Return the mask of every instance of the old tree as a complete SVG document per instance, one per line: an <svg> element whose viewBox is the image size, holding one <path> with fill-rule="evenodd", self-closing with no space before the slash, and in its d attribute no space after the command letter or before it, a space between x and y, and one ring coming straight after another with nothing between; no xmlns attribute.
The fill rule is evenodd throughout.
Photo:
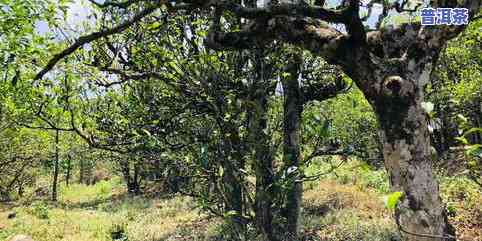
<svg viewBox="0 0 482 241"><path fill-rule="evenodd" d="M62 52L55 54L35 78L40 80L62 60L86 44L124 31L145 18L160 11L165 18L181 14L186 16L204 14L211 17L210 25L204 45L217 51L248 49L255 47L262 48L274 42L283 42L300 47L322 57L329 63L337 66L356 83L372 106L378 118L385 165L389 173L392 189L404 193L396 212L396 221L402 231L404 240L453 240L455 234L447 219L445 207L440 198L437 182L432 171L432 155L426 113L423 107L425 86L430 80L432 71L445 44L463 31L465 26L421 26L419 22L403 23L395 26L382 24L385 18L396 13L413 12L424 6L438 7L464 7L469 9L470 20L477 18L481 5L481 0L470 0L394 1L373 0L369 1L345 0L330 4L331 8L301 1L273 1L262 4L244 1L201 0L172 1L154 0L90 1L102 9L123 9L129 18L118 25L82 36ZM296 93L296 80L291 84L285 80L285 93ZM237 24L228 21L243 21L242 28L234 28ZM380 14L371 13L374 7L383 8ZM256 104L263 105L263 98L254 100ZM265 219L270 222L269 214L261 211L259 215L268 215ZM285 139L285 143L296 142L296 138L292 140ZM368 24L366 19L378 19ZM267 128L261 123L258 128ZM295 113L291 118L298 118ZM261 227L264 221L261 217Z"/></svg>

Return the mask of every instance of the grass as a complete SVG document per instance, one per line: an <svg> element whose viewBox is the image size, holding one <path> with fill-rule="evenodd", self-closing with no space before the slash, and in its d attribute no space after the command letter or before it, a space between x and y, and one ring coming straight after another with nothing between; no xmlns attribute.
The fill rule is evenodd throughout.
<svg viewBox="0 0 482 241"><path fill-rule="evenodd" d="M16 234L26 234L38 241L105 241L112 240L111 236L126 237L130 241L177 241L186 240L193 241L224 240L218 236L224 231L221 220L208 217L197 209L193 200L187 197L177 196L152 198L144 197L132 197L125 194L125 187L119 179L113 179L90 186L76 184L61 188L58 202L23 200L13 204L0 206L0 240L5 240ZM302 232L306 240L319 241L387 241L399 239L391 211L385 208L384 199L389 192L387 180L383 170L373 170L357 162L351 162L320 180L309 182L304 184L303 227ZM447 204L451 215L450 220L457 229L459 237L476 241L482 241L482 193L479 187L469 180L461 177L441 178L442 197ZM320 162L317 167L307 171L307 173L329 168ZM13 211L17 212L17 218L7 220L7 215Z"/></svg>
<svg viewBox="0 0 482 241"><path fill-rule="evenodd" d="M362 188L356 185L341 184L335 180L325 179L308 186L304 193L304 225L306 234L315 240L328 240L333 241L337 240L352 241L358 240L383 241L390 240L397 237L396 229L390 213L384 206L383 199L383 195L370 188Z"/></svg>
<svg viewBox="0 0 482 241"><path fill-rule="evenodd" d="M482 190L477 184L465 177L446 177L441 179L441 188L442 198L447 205L447 209L449 213L449 220L455 227L458 231L460 238L468 240L482 241Z"/></svg>
<svg viewBox="0 0 482 241"><path fill-rule="evenodd" d="M131 241L150 241L167 240L183 231L183 227L196 226L200 230L196 230L197 236L204 237L210 237L209 230L205 234L202 229L208 224L208 220L195 209L193 202L190 198L175 196L163 199L149 199L142 197L131 197L123 193L123 187L117 179L107 182L100 182L93 186L75 185L62 189L58 204L45 201L37 201L25 206L6 206L0 207L0 240L5 240L16 234L25 234L31 236L37 241L105 241L112 240L111 235L112 231L120 230ZM7 219L7 215L13 211L17 212L17 217L13 219ZM46 209L47 217L42 214Z"/></svg>

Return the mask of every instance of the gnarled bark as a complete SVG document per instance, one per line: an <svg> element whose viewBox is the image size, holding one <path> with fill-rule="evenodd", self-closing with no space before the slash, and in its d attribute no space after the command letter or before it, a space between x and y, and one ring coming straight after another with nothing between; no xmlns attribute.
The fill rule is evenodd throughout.
<svg viewBox="0 0 482 241"><path fill-rule="evenodd" d="M396 211L396 220L400 227L404 240L410 241L431 240L450 240L455 236L455 231L448 222L445 211L445 207L440 198L438 184L431 169L433 163L426 114L422 107L423 95L423 90L412 81L396 76L391 76L384 79L383 86L376 99L372 103L381 125L381 135L385 165L390 175L390 182L393 191L402 191L404 195Z"/></svg>

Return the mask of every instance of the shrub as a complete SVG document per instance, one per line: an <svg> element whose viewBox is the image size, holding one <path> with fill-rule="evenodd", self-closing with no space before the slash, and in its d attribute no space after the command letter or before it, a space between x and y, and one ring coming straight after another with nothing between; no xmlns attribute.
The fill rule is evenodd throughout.
<svg viewBox="0 0 482 241"><path fill-rule="evenodd" d="M33 215L40 219L48 219L49 217L49 208L45 202L41 201L37 201L32 204L31 212L32 214Z"/></svg>

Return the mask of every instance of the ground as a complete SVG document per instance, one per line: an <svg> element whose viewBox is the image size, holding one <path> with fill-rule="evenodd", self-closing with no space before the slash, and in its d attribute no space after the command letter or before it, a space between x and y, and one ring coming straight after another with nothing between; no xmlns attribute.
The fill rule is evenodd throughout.
<svg viewBox="0 0 482 241"><path fill-rule="evenodd" d="M119 178L108 181L103 181L91 186L77 184L62 188L59 202L33 201L28 197L16 202L0 205L0 240L6 240L16 234L26 234L38 241L105 241L125 237L130 241L145 241L218 240L223 226L219 218L210 217L196 208L196 203L190 198L174 195L153 198L145 196L133 197L125 194L123 185ZM399 236L392 218L392 210L386 208L384 201L389 192L385 173L381 170L377 171L353 163L319 180L304 184L303 232L304 240L341 241L361 240L378 241L398 240ZM482 241L482 191L468 180L460 177L441 178L441 189L451 215L451 221L457 229L459 237L469 240ZM11 219L6 217L16 211L16 217Z"/></svg>

